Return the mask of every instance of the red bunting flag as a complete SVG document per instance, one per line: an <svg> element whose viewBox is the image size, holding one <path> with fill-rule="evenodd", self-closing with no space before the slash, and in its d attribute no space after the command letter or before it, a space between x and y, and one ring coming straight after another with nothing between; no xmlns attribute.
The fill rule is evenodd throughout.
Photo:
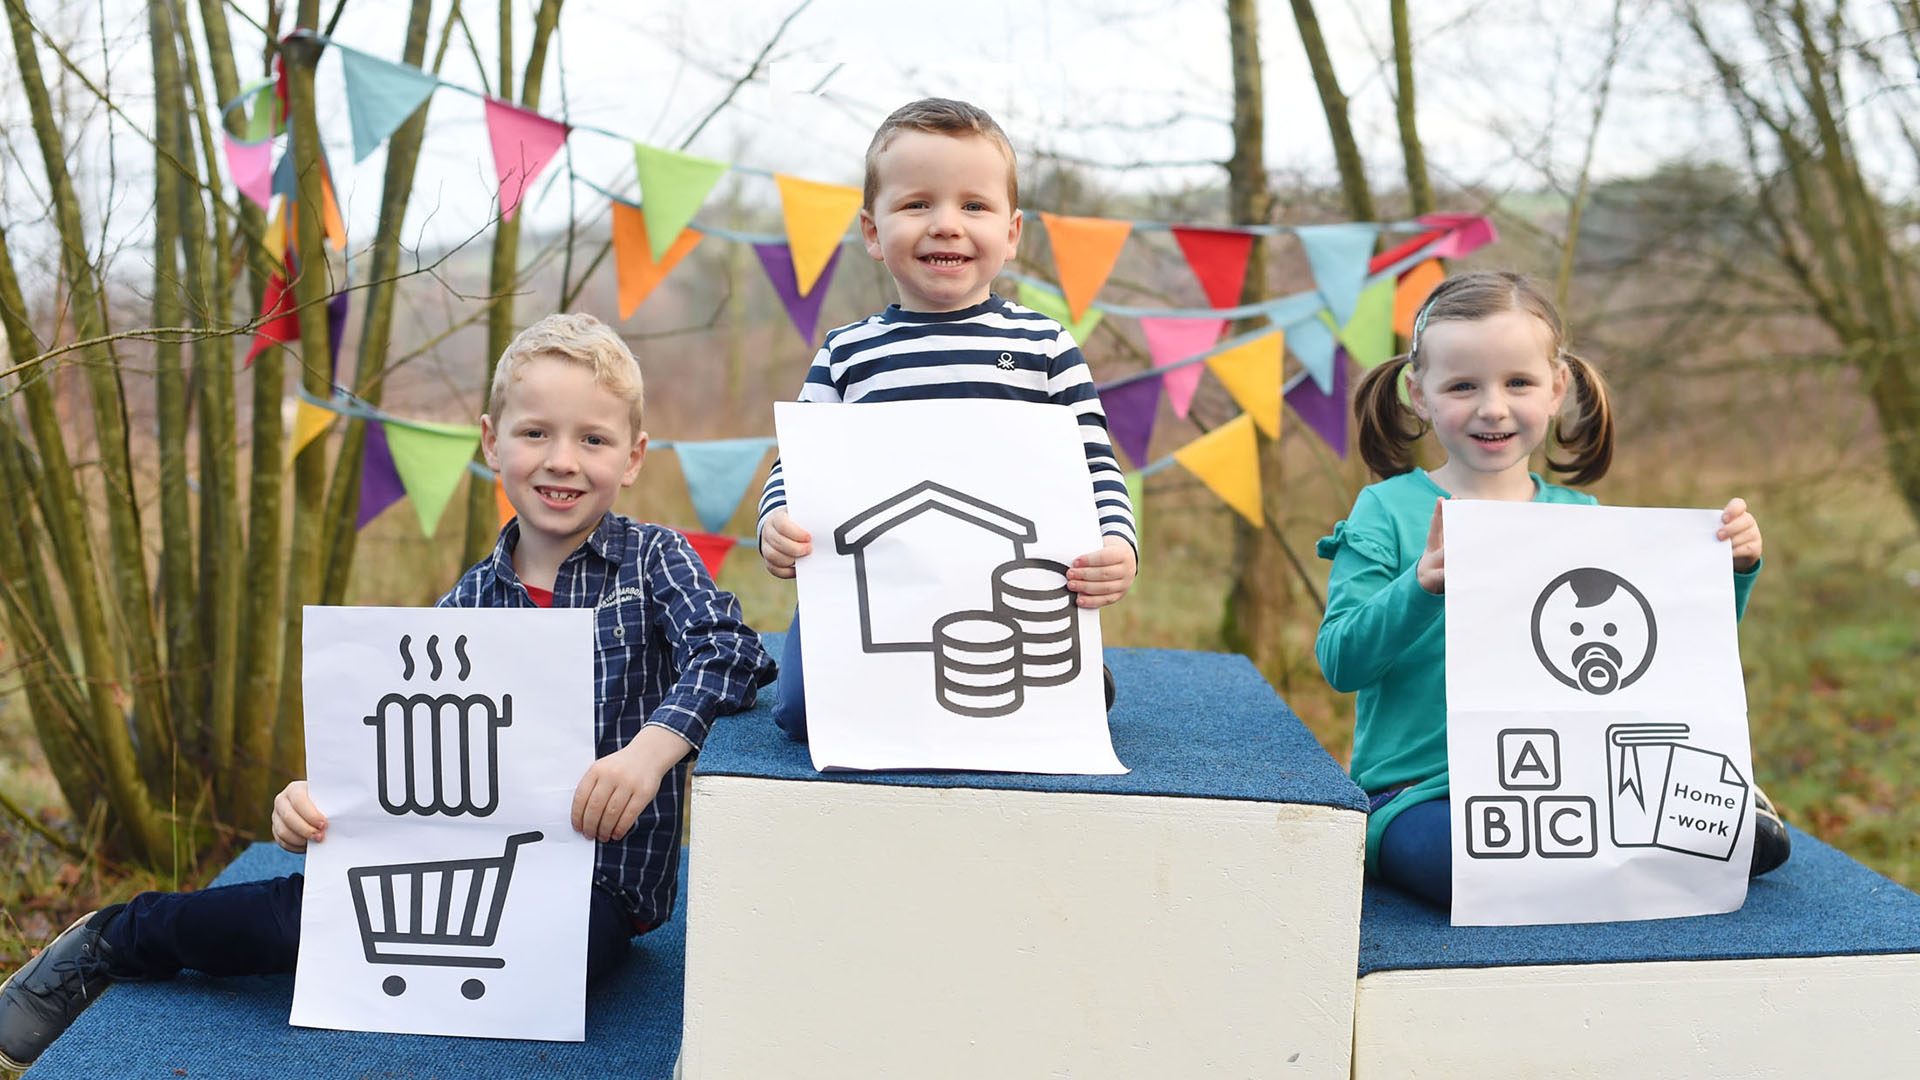
<svg viewBox="0 0 1920 1080"><path fill-rule="evenodd" d="M1171 230L1213 308L1235 307L1240 303L1254 238L1253 234L1229 230L1180 226Z"/></svg>
<svg viewBox="0 0 1920 1080"><path fill-rule="evenodd" d="M713 578L717 579L728 554L736 544L735 538L690 530L679 530L687 539Z"/></svg>
<svg viewBox="0 0 1920 1080"><path fill-rule="evenodd" d="M265 288L262 307L251 348L245 359L245 365L249 367L258 355L272 345L284 344L299 338L300 330L294 295L285 274L277 272L270 276Z"/></svg>

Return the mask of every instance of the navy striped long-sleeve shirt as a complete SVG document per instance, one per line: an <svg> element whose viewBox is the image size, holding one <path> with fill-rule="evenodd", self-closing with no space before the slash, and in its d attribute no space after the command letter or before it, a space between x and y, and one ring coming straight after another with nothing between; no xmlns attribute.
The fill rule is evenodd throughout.
<svg viewBox="0 0 1920 1080"><path fill-rule="evenodd" d="M603 757L626 746L647 725L664 725L699 750L716 715L752 706L758 688L771 680L775 668L755 632L745 623L736 597L716 586L683 534L608 512L587 540L561 563L552 591L554 608L590 608L594 611L595 757ZM639 928L657 925L671 915L676 893L682 817L692 753L667 772L655 797L623 839L596 845L595 882L620 897ZM467 571L437 605L443 607L526 608L536 606L511 563L521 527L517 519L504 526L493 553Z"/></svg>
<svg viewBox="0 0 1920 1080"><path fill-rule="evenodd" d="M1054 319L991 294L983 303L953 312L915 312L892 306L864 320L830 331L810 367L798 400L809 402L879 402L909 400L989 398L1056 404L1072 409L1078 419L1102 535L1119 536L1138 549L1133 513L1123 473L1114 454L1103 409L1089 369L1071 334ZM759 520L786 504L782 466L777 458L767 478L759 506Z"/></svg>

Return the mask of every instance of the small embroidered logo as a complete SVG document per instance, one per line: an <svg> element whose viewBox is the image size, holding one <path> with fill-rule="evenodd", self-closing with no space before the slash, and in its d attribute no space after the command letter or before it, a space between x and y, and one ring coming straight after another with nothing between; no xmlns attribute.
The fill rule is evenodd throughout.
<svg viewBox="0 0 1920 1080"><path fill-rule="evenodd" d="M596 605L596 610L614 606L626 600L633 599L641 599L645 596L641 589L633 587L624 587L606 595Z"/></svg>
<svg viewBox="0 0 1920 1080"><path fill-rule="evenodd" d="M1013 371L1016 365L1014 359L1010 353L1003 352L997 361L999 369Z"/></svg>

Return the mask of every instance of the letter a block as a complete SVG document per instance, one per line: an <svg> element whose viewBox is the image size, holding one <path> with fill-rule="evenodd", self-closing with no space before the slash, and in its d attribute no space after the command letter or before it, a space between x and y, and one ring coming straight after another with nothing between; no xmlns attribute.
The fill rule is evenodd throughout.
<svg viewBox="0 0 1920 1080"><path fill-rule="evenodd" d="M1508 729L1498 732L1500 783L1507 790L1554 790L1562 783L1558 733L1550 729Z"/></svg>

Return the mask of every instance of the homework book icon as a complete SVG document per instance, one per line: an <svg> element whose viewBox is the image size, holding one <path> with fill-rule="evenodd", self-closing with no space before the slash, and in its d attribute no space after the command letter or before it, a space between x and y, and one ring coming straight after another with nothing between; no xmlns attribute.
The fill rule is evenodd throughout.
<svg viewBox="0 0 1920 1080"><path fill-rule="evenodd" d="M1635 723L1610 726L1606 731L1613 844L1619 847L1656 847L1720 861L1729 861L1748 815L1749 785L1726 755L1687 744L1688 725L1680 723Z"/></svg>
<svg viewBox="0 0 1920 1080"><path fill-rule="evenodd" d="M834 530L836 552L854 557L863 652L933 652L933 692L942 709L963 716L998 717L1019 711L1029 689L1069 684L1082 670L1078 609L1067 583L1067 566L1056 561L1026 557L1027 546L1038 539L1034 521L939 483L926 480L860 512ZM979 583L970 594L957 599L950 591L898 589L883 593L870 586L869 572L883 560L900 560L895 576L926 550L961 563L960 579Z"/></svg>

